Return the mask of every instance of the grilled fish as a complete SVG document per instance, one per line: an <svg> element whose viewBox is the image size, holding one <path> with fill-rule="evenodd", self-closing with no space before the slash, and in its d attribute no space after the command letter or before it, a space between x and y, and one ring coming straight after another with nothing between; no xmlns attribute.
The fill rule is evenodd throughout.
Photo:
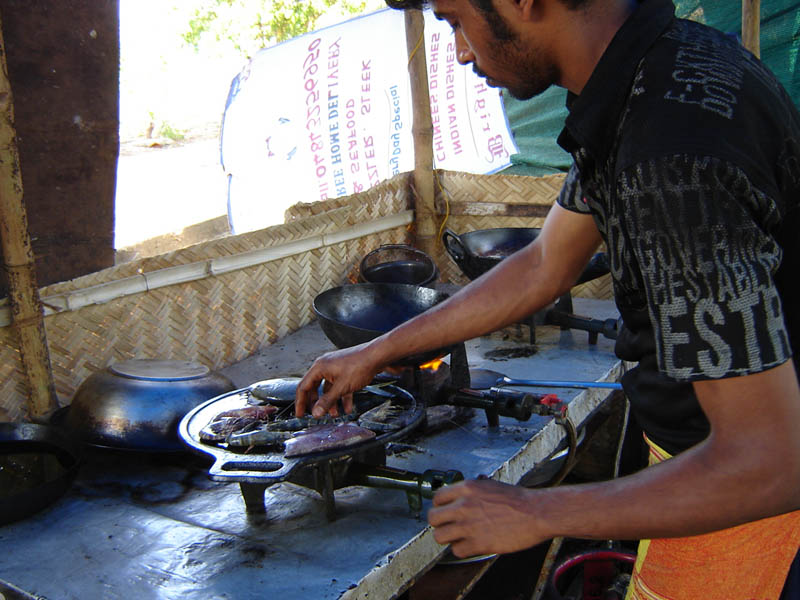
<svg viewBox="0 0 800 600"><path fill-rule="evenodd" d="M398 430L408 426L412 421L414 417L414 413L406 407L395 404L391 401L387 401L382 404L372 409L365 412L359 417L358 422L360 426L375 432L380 433Z"/></svg>
<svg viewBox="0 0 800 600"><path fill-rule="evenodd" d="M284 456L288 458L307 455L313 453L345 448L373 438L377 435L374 432L351 423L340 423L342 424L319 425L311 427L298 433L293 437L285 442L285 451Z"/></svg>
<svg viewBox="0 0 800 600"><path fill-rule="evenodd" d="M250 406L224 411L216 415L204 428L199 431L199 438L206 442L223 442L230 434L267 421L277 412L277 407L270 405L260 405L258 406Z"/></svg>

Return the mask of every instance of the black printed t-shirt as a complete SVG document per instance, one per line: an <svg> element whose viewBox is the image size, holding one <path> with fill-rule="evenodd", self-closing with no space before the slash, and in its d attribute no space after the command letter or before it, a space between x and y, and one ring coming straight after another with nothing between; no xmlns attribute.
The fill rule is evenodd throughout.
<svg viewBox="0 0 800 600"><path fill-rule="evenodd" d="M796 280L800 275L800 119L793 103L774 76L732 37L697 23L676 18L669 0L644 0L615 36L580 95L568 95L569 115L558 141L575 159L558 200L565 209L592 214L608 249L616 301L623 323L615 346L618 357L639 364L624 375L622 381L634 415L650 438L673 454L704 440L710 429L690 382L763 372L792 358L794 346L800 348L800 294Z"/></svg>

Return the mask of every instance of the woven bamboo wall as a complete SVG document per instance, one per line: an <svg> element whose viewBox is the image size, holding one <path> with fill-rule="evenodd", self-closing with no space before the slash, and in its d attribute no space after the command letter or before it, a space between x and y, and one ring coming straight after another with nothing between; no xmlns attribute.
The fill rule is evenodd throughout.
<svg viewBox="0 0 800 600"><path fill-rule="evenodd" d="M413 223L326 246L269 262L189 282L179 283L44 317L59 405L68 405L79 384L92 373L118 361L133 358L161 358L198 361L215 370L237 362L313 320L312 299L326 289L355 280L358 263L365 254L383 244L414 242ZM219 239L103 270L71 281L54 284L41 290L43 303L68 293L182 265L191 265L219 257L234 256L324 234L331 234L409 210L411 174L405 173L358 195L295 206L286 211L284 224L249 233ZM540 226L563 181L563 175L538 178L436 171L436 207L440 225L458 233L484 228ZM0 421L26 418L26 386L12 327L0 327ZM465 283L466 279L440 244L432 256L440 270L442 282ZM603 298L612 296L607 276L574 289L575 295Z"/></svg>
<svg viewBox="0 0 800 600"><path fill-rule="evenodd" d="M92 373L118 361L131 358L160 358L197 361L215 370L242 359L313 320L312 300L318 293L347 281L363 255L381 244L410 242L408 227L399 227L255 266L191 282L181 283L45 317L45 325L52 367L60 406L68 404L79 384ZM289 211L287 224L214 241L104 270L81 278L43 288L40 293L45 303L48 297L122 279L140 273L232 255L342 229L407 210L407 175L401 175L372 189L326 206L317 205L313 214L303 210ZM16 337L11 327L2 327L0 337L0 421L19 421L26 417L26 385L16 345Z"/></svg>

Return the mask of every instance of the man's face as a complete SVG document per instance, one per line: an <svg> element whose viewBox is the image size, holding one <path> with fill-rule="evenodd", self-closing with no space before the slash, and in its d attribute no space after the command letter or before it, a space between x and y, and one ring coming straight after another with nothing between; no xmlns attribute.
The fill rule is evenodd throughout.
<svg viewBox="0 0 800 600"><path fill-rule="evenodd" d="M485 78L490 86L507 88L514 97L525 100L540 94L557 81L557 70L552 62L547 60L545 47L525 41L520 30L514 25L510 15L503 14L509 9L504 0L495 0L496 13L490 16L491 24L486 14L468 0L434 0L432 4L435 16L448 22L454 30L457 60L464 65L471 63L476 74Z"/></svg>

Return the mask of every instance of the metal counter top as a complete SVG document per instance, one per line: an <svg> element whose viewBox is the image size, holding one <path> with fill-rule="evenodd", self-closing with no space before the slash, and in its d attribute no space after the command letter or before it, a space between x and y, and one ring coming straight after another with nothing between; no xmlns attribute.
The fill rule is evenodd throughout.
<svg viewBox="0 0 800 600"><path fill-rule="evenodd" d="M437 545L424 517L430 501L425 500L422 515L412 514L404 492L355 486L335 491L337 520L327 522L322 498L314 491L283 482L266 489L267 515L247 515L238 485L208 480L206 458L192 454L151 455L95 450L90 451L70 492L49 508L23 521L0 528L0 578L35 596L56 600L155 599L207 600L294 597L320 599L386 599L396 597L442 556L447 548ZM412 440L410 449L388 456L388 465L413 471L459 469L468 479L482 473L512 484L563 446L565 431L549 418L533 416L527 423L501 416L499 429L488 428L482 411L465 425ZM501 332L466 343L469 366L493 369L518 378L617 380L622 366L613 354L613 341L600 337L596 345L588 345L586 332L537 327L535 354L521 336L505 340ZM314 322L251 357L222 371L240 388L265 379L303 374L317 356L333 347ZM573 390L547 389L569 403L569 416L577 427L609 396L609 389ZM618 314L611 301L575 299L575 313L605 320Z"/></svg>

